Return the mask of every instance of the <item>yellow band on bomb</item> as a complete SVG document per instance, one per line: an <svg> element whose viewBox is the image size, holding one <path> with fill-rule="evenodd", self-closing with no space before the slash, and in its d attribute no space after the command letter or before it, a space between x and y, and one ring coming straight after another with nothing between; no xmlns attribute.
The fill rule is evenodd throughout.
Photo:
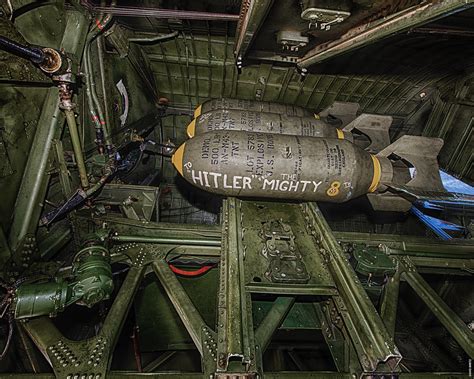
<svg viewBox="0 0 474 379"><path fill-rule="evenodd" d="M370 192L374 192L377 188L379 184L381 176L381 167L380 162L376 156L371 154L371 157L373 162L374 168L374 172L371 184L368 190Z"/></svg>

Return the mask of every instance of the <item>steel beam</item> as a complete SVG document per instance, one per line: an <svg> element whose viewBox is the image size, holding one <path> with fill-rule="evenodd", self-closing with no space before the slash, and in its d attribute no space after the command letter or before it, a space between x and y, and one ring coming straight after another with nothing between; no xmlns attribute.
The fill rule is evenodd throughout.
<svg viewBox="0 0 474 379"><path fill-rule="evenodd" d="M163 353L158 357L149 363L143 368L143 372L145 373L149 373L155 371L160 366L176 355L177 351L168 351Z"/></svg>
<svg viewBox="0 0 474 379"><path fill-rule="evenodd" d="M333 286L317 285L309 285L307 284L303 286L296 284L277 284L273 283L269 284L261 283L254 283L248 284L246 286L247 291L251 293L269 294L286 295L295 295L318 296L330 296L337 295L337 290Z"/></svg>
<svg viewBox="0 0 474 379"><path fill-rule="evenodd" d="M31 146L21 184L17 197L9 237L10 246L12 250L16 250L25 236L30 233L35 233L41 213L49 179L48 170L49 160L54 138L59 136L64 125L64 116L59 107L59 96L57 87L52 87L48 90L38 123L35 136ZM76 11L68 11L67 16L67 21L60 48L73 55L81 55L86 37L89 21L85 15Z"/></svg>
<svg viewBox="0 0 474 379"><path fill-rule="evenodd" d="M144 267L131 267L109 311L102 327L96 336L86 340L78 341L69 340L63 336L53 323L51 319L47 317L34 318L24 323L24 327L38 348L52 367L57 377L64 377L77 375L86 377L90 375L104 377L109 369L116 344L143 275Z"/></svg>
<svg viewBox="0 0 474 379"><path fill-rule="evenodd" d="M367 371L375 371L380 364L386 363L393 371L401 359L401 355L394 343L382 320L379 316L343 252L333 235L329 226L315 203L305 203L301 205L308 221L308 225L316 239L320 239L320 251L325 257L330 271L337 286L339 296L334 298L337 307L343 318L344 322L352 340L363 369Z"/></svg>
<svg viewBox="0 0 474 379"><path fill-rule="evenodd" d="M337 40L324 44L319 45L307 52L298 62L298 67L307 67L361 47L370 44L387 37L430 22L439 18L459 12L473 6L474 0L441 0L443 1L430 2L424 1L417 5L395 14L373 22L368 23L350 30Z"/></svg>
<svg viewBox="0 0 474 379"><path fill-rule="evenodd" d="M9 236L10 246L13 251L17 250L20 245L22 239L29 233L35 233L42 209L42 204L46 194L46 190L49 179L47 172L49 158L53 140L57 133L58 126L63 124L64 118L62 113L59 108L59 93L57 88L53 87L48 90L37 127L35 136L32 144L15 205L12 223Z"/></svg>
<svg viewBox="0 0 474 379"><path fill-rule="evenodd" d="M468 240L456 241L438 241L434 244L432 239L422 237L418 237L403 235L345 232L334 232L335 239L340 242L357 243L373 246L379 246L387 255L404 255L412 257L440 258L447 259L457 258L464 259L472 259L472 252L474 249L474 243Z"/></svg>
<svg viewBox="0 0 474 379"><path fill-rule="evenodd" d="M182 245L199 246L203 246L220 247L220 241L218 240L196 239L175 238L153 237L149 237L130 235L116 235L112 236L112 240L118 242L129 242L150 243L163 244Z"/></svg>
<svg viewBox="0 0 474 379"><path fill-rule="evenodd" d="M260 347L262 355L270 342L271 338L274 333L280 326L284 320L291 309L295 301L295 297L283 297L279 296L274 302L273 306L257 328L255 332L255 338L257 343Z"/></svg>
<svg viewBox="0 0 474 379"><path fill-rule="evenodd" d="M107 374L107 379L133 379L137 378L156 379L208 379L202 373L164 372L148 373L144 373L121 371L112 371ZM300 372L271 372L265 373L265 378L274 379L353 379L353 375L349 373L344 373L325 371L316 372L312 371ZM465 379L468 374L461 372L423 372L421 373L402 373L398 374L398 378L417 379L430 379L434 378L461 379ZM54 374L48 373L35 374L31 373L22 374L16 373L3 373L1 378L10 379L53 379L57 378Z"/></svg>
<svg viewBox="0 0 474 379"><path fill-rule="evenodd" d="M391 337L394 338L395 336L395 331L397 311L399 295L400 281L401 272L398 270L393 276L389 278L388 282L385 284L380 312L380 315Z"/></svg>
<svg viewBox="0 0 474 379"><path fill-rule="evenodd" d="M326 379L324 378L333 379L353 379L352 374L348 373L344 373L324 371L318 372L307 371L305 372L293 372L289 373L281 372L273 372L265 373L265 379L288 379L292 378L297 379Z"/></svg>
<svg viewBox="0 0 474 379"><path fill-rule="evenodd" d="M235 45L234 52L237 59L244 57L255 35L263 23L270 8L274 0L244 0L242 3L241 13L237 29L237 35L235 41Z"/></svg>
<svg viewBox="0 0 474 379"><path fill-rule="evenodd" d="M208 241L220 241L221 237L221 226L182 224L158 222L140 221L128 219L121 217L106 216L104 217L98 217L92 220L100 227L105 222L109 228L117 232L118 234L148 237L154 237L158 236L165 238L196 239L200 239ZM81 215L79 211L78 220L90 221L90 217Z"/></svg>
<svg viewBox="0 0 474 379"><path fill-rule="evenodd" d="M474 272L474 258L469 259L465 259L445 258L446 259L438 258L412 257L411 258L412 262L418 267L440 268L445 269L455 269L464 270L470 273Z"/></svg>
<svg viewBox="0 0 474 379"><path fill-rule="evenodd" d="M345 329L341 319L337 319L338 316L334 299L328 299L327 301L317 305L317 311L321 321L321 330L325 341L331 353L335 366L339 372L360 372L361 368L358 358L346 327Z"/></svg>
<svg viewBox="0 0 474 379"><path fill-rule="evenodd" d="M399 258L404 268L402 276L420 297L453 337L465 351L471 359L474 359L474 334L459 316L453 312L449 306L439 297L433 289L421 276L416 270L415 266L408 257Z"/></svg>
<svg viewBox="0 0 474 379"><path fill-rule="evenodd" d="M245 289L244 267L243 258L244 252L242 244L241 211L241 201L234 198L228 198L223 204L222 246L220 266L220 276L218 300L218 342L217 351L218 357L217 368L218 372L235 370L242 371L245 367L247 371L255 370L255 357L256 357L250 296ZM236 363L237 367L229 367L230 360Z"/></svg>
<svg viewBox="0 0 474 379"><path fill-rule="evenodd" d="M202 332L207 326L200 314L196 309L194 305L173 272L170 269L167 263L162 259L157 259L152 264L154 270L157 276L165 290L175 309L186 328L202 357L203 353L202 338L201 339Z"/></svg>

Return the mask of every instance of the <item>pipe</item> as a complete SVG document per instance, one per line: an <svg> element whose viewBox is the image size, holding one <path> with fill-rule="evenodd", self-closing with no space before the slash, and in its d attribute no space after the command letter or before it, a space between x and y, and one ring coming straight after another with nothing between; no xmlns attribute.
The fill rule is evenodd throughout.
<svg viewBox="0 0 474 379"><path fill-rule="evenodd" d="M112 16L109 14L96 20L95 24L92 27L88 34L84 50L84 72L86 80L86 92L91 116L95 125L96 133L96 143L101 154L104 152L104 140L109 154L111 153L112 146L109 133L106 122L103 115L102 109L95 91L95 84L93 80L92 67L90 60L90 47L92 42L104 29L112 20ZM94 107L97 107L97 113ZM111 3L114 5L115 1Z"/></svg>
<svg viewBox="0 0 474 379"><path fill-rule="evenodd" d="M104 145L103 147L104 139L104 133L103 129L96 112L93 101L91 87L92 87L91 80L91 75L89 71L88 58L88 47L90 43L89 38L84 49L84 75L86 79L86 91L87 99L89 106L89 111L92 119L95 125L96 137L96 142L100 154L103 154L104 150Z"/></svg>
<svg viewBox="0 0 474 379"><path fill-rule="evenodd" d="M0 49L11 53L31 61L34 63L39 64L43 63L46 58L44 52L39 48L22 45L5 37L0 36Z"/></svg>
<svg viewBox="0 0 474 379"><path fill-rule="evenodd" d="M204 12L178 10L173 10L160 8L128 7L111 5L113 6L97 6L88 0L81 0L81 4L90 11L108 13L112 15L128 17L152 17L158 19L168 19L172 18L174 19L205 20L228 21L239 21L239 15L235 14Z"/></svg>
<svg viewBox="0 0 474 379"><path fill-rule="evenodd" d="M128 38L128 42L141 43L156 42L160 42L166 40L177 37L179 34L178 30L168 34L162 34L157 36L151 37L134 37Z"/></svg>
<svg viewBox="0 0 474 379"><path fill-rule="evenodd" d="M92 99L97 111L98 117L98 121L103 132L103 137L105 144L106 149L109 156L111 153L112 144L110 140L110 135L108 130L108 126L105 121L103 109L96 92L95 87L96 86L93 75L91 57L90 59L90 54L91 42L88 47L86 45L87 53L85 56L85 64L88 68L90 87L90 92Z"/></svg>
<svg viewBox="0 0 474 379"><path fill-rule="evenodd" d="M65 109L64 111L66 118L67 124L69 129L71 140L72 145L78 169L81 183L81 186L85 189L89 187L89 182L87 176L87 172L85 164L80 140L74 112L71 110Z"/></svg>
<svg viewBox="0 0 474 379"><path fill-rule="evenodd" d="M98 56L99 66L101 81L102 93L103 95L104 109L105 125L107 126L111 125L110 121L110 117L107 94L105 82L104 54L103 41L103 36L98 36L97 41ZM110 135L109 129L107 129L107 134Z"/></svg>
<svg viewBox="0 0 474 379"><path fill-rule="evenodd" d="M114 235L111 240L118 242L131 242L148 243L169 244L180 245L203 246L221 246L221 242L219 241L200 239L184 239L174 238L152 237L139 236L123 235Z"/></svg>

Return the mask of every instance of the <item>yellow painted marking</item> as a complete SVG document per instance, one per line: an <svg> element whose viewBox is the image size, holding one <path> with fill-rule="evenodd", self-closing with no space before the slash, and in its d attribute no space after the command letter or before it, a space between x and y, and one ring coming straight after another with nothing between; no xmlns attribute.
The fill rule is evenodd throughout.
<svg viewBox="0 0 474 379"><path fill-rule="evenodd" d="M187 130L187 134L189 138L193 138L195 136L196 120L197 119L193 119L189 125L188 124Z"/></svg>
<svg viewBox="0 0 474 379"><path fill-rule="evenodd" d="M338 140L339 139L344 139L344 132L341 130L337 128L336 127L337 133Z"/></svg>
<svg viewBox="0 0 474 379"><path fill-rule="evenodd" d="M195 109L194 114L194 118L196 118L200 116L202 111L202 104L200 105Z"/></svg>
<svg viewBox="0 0 474 379"><path fill-rule="evenodd" d="M174 165L178 172L183 176L183 159L185 147L185 143L183 143L175 152L172 156L171 160L173 165Z"/></svg>
<svg viewBox="0 0 474 379"><path fill-rule="evenodd" d="M320 118L320 116L318 114L314 114L315 119L319 120Z"/></svg>
<svg viewBox="0 0 474 379"><path fill-rule="evenodd" d="M374 172L371 184L368 190L370 192L374 192L377 188L379 184L381 176L381 167L380 162L376 156L375 155L371 155L374 167Z"/></svg>
<svg viewBox="0 0 474 379"><path fill-rule="evenodd" d="M333 197L338 195L339 193L339 189L341 185L342 184L338 181L333 181L330 186L326 192L328 196Z"/></svg>

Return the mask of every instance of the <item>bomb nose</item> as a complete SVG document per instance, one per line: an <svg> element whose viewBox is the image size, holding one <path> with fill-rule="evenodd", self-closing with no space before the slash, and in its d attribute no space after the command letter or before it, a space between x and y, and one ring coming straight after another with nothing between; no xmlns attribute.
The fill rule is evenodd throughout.
<svg viewBox="0 0 474 379"><path fill-rule="evenodd" d="M185 148L185 143L183 143L175 152L172 156L171 160L176 169L180 174L182 177L183 175L183 159Z"/></svg>
<svg viewBox="0 0 474 379"><path fill-rule="evenodd" d="M188 126L186 131L189 138L193 138L195 135L196 123L196 119L193 119Z"/></svg>
<svg viewBox="0 0 474 379"><path fill-rule="evenodd" d="M202 104L200 105L196 108L195 109L194 114L194 118L196 118L200 116L202 111Z"/></svg>

